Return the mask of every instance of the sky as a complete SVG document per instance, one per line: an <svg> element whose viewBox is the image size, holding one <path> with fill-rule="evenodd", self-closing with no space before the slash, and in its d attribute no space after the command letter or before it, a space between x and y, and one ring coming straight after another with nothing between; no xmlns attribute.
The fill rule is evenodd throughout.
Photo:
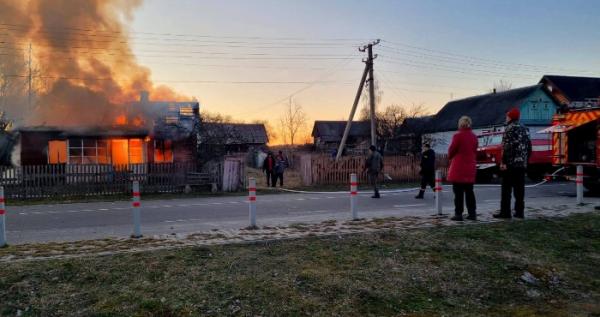
<svg viewBox="0 0 600 317"><path fill-rule="evenodd" d="M555 74L600 77L600 1L535 1L531 0L509 1L426 0L404 1L305 0L301 1L245 0L147 0L135 11L129 27L132 33L143 32L155 37L155 41L132 41L133 49L140 63L150 68L155 82L170 85L180 92L198 99L204 110L230 115L239 120L250 121L260 119L276 123L290 97L302 106L310 120L347 120L364 66L362 59L366 56L356 48L376 39L382 40L373 50L378 55L374 67L379 95L377 107L381 109L392 104L408 108L422 103L433 114L448 101L486 93L500 80L510 83L513 88L536 84L544 74ZM150 52L157 50L173 50L173 56L152 57Z"/></svg>

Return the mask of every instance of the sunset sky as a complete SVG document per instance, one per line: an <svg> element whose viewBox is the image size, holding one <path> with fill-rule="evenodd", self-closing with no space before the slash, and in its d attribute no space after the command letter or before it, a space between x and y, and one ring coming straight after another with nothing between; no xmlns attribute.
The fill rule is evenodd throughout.
<svg viewBox="0 0 600 317"><path fill-rule="evenodd" d="M281 114L284 101L291 96L304 107L311 120L347 118L364 65L361 61L364 54L357 51L358 46L376 38L383 40L374 50L379 56L375 62L375 75L383 94L379 106L425 104L433 113L450 100L487 92L499 80L510 82L515 87L535 84L543 74L600 76L600 1L309 1L242 0L214 1L182 0L175 1L146 0L140 8L136 9L130 26L133 49L140 63L150 68L155 82L167 84L185 94L197 97L204 109L231 115L240 120L265 119L275 120Z"/></svg>

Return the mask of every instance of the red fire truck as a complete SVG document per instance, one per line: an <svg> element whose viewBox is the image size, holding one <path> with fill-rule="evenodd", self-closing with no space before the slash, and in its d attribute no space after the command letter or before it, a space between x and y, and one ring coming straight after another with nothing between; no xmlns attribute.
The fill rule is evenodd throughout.
<svg viewBox="0 0 600 317"><path fill-rule="evenodd" d="M478 180L482 182L488 182L498 176L502 155L502 141L503 133L502 129L496 129L492 131L485 131L478 136L479 146L477 156L477 172ZM528 177L535 181L543 180L544 175L550 172L552 168L552 148L551 139L548 134L539 134L530 132L532 147L532 153L529 162L527 173Z"/></svg>
<svg viewBox="0 0 600 317"><path fill-rule="evenodd" d="M600 191L600 101L593 107L589 107L578 109L571 109L564 113L556 114L553 119L553 126L540 132L552 133L552 161L555 166L565 167L569 175L574 175L576 166L581 164L584 168L584 186L588 189L594 191Z"/></svg>

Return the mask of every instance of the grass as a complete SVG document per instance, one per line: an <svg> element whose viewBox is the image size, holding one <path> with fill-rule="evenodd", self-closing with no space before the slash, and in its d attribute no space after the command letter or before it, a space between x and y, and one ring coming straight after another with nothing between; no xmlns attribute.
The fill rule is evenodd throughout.
<svg viewBox="0 0 600 317"><path fill-rule="evenodd" d="M600 316L600 215L589 213L558 219L516 221L491 224L408 230L394 230L340 236L307 238L277 242L198 247L108 256L95 256L73 259L4 263L0 272L0 315L47 316L70 315L119 316L228 316L297 316L301 315L338 316ZM520 279L526 271L537 279L533 285Z"/></svg>

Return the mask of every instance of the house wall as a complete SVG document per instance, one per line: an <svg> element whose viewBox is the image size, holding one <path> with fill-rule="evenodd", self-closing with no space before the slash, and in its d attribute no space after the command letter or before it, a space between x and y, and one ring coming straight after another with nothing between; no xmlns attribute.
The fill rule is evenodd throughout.
<svg viewBox="0 0 600 317"><path fill-rule="evenodd" d="M58 133L50 132L32 132L26 131L21 133L19 143L20 141L20 161L21 165L41 165L48 164L48 142L52 139L58 139Z"/></svg>
<svg viewBox="0 0 600 317"><path fill-rule="evenodd" d="M543 89L538 89L530 95L520 106L521 114L521 122L525 125L551 125L553 115L557 112L558 106L548 94Z"/></svg>

